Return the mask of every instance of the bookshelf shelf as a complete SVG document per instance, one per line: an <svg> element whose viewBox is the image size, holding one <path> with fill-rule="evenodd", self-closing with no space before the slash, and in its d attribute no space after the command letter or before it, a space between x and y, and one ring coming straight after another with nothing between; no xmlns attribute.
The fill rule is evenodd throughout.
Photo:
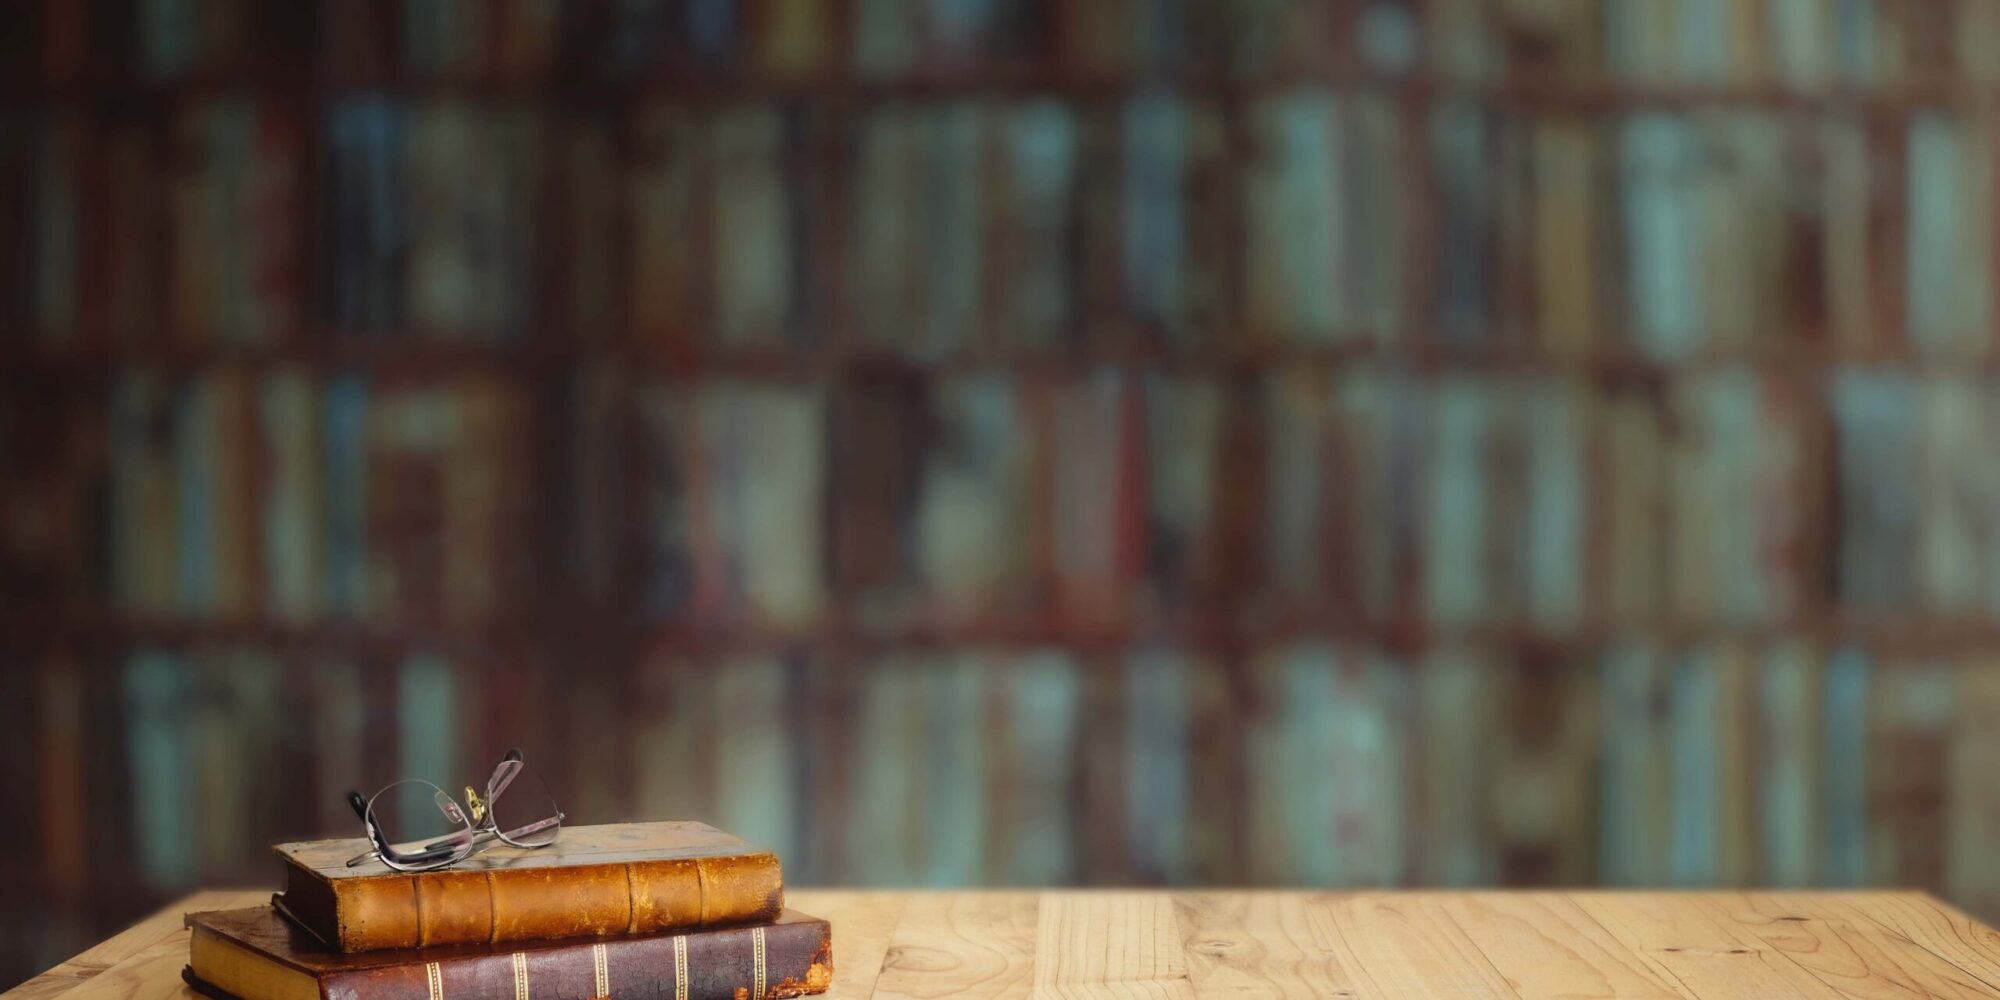
<svg viewBox="0 0 2000 1000"><path fill-rule="evenodd" d="M1294 72L1252 79L1164 72L1116 76L1031 69L968 69L876 79L845 73L768 74L761 72L649 75L614 78L325 75L321 76L228 74L163 81L76 81L53 84L0 82L0 103L42 107L167 106L248 96L295 101L326 101L375 96L417 101L460 100L620 106L649 103L717 105L751 102L847 106L926 101L1053 99L1090 102L1122 100L1141 95L1183 96L1236 105L1307 89L1424 102L1461 102L1536 112L1616 114L1625 111L1745 108L1773 111L1899 113L1925 108L1975 109L2000 103L2000 81L1975 83L1953 78L1871 82L1835 79L1814 83L1767 80L1645 80L1525 73L1488 79L1458 78L1420 72L1356 71Z"/></svg>
<svg viewBox="0 0 2000 1000"><path fill-rule="evenodd" d="M530 374L567 366L611 365L637 373L693 379L707 376L797 378L881 371L921 376L976 372L1048 375L1125 367L1184 372L1248 373L1320 366L1373 366L1418 372L1540 374L1605 378L1660 378L1736 369L1805 376L1837 370L1895 370L1923 376L2000 374L2000 354L1988 349L1928 354L1905 348L1850 350L1781 347L1703 350L1666 358L1623 349L1561 350L1491 343L1455 348L1430 331L1409 330L1384 338L1366 332L1307 342L1275 335L1247 334L1240 342L1181 347L1153 338L1106 337L1097 345L1074 349L958 350L929 354L874 348L694 346L677 335L593 343L447 338L400 333L387 335L324 334L245 348L24 349L20 346L0 347L0 378L87 378L129 369L194 372L221 366L256 371L293 367L318 372L354 369L392 376L444 375L473 369Z"/></svg>
<svg viewBox="0 0 2000 1000"><path fill-rule="evenodd" d="M1767 621L1739 622L1668 617L1554 622L1512 619L1444 624L1421 616L1374 616L1308 611L1279 612L1247 611L1235 616L1136 612L1127 619L1086 621L1055 613L925 619L909 615L903 624L863 627L835 614L818 623L790 624L651 622L618 615L585 615L566 628L619 638L650 654L705 655L793 652L832 655L908 650L1057 648L1113 656L1166 645L1239 656L1311 640L1379 648L1405 656L1458 646L1519 649L1589 658L1609 646L1692 647L1722 643L1756 647L1798 643L1828 651L1849 643L1887 654L1948 654L2000 647L2000 619L1960 616L1804 613ZM536 657L547 652L548 642L518 616L487 622L441 622L205 620L71 612L0 618L0 639L117 651L138 647L268 646L287 651L376 652L435 649L484 658L507 651Z"/></svg>

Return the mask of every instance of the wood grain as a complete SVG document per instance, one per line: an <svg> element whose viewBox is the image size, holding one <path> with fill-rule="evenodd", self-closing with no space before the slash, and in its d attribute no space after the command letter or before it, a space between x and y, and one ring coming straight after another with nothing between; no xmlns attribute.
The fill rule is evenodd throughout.
<svg viewBox="0 0 2000 1000"><path fill-rule="evenodd" d="M1329 939L1342 966L1351 970L1362 997L1463 996L1505 998L1519 995L1467 935L1442 910L1444 895L1417 893L1378 893L1316 900L1308 909L1309 916Z"/></svg>
<svg viewBox="0 0 2000 1000"><path fill-rule="evenodd" d="M1317 998L1355 993L1354 980L1341 965L1335 951L1307 914L1308 896L1294 892L1213 892L1182 894L1176 897L1176 914L1180 926L1190 981L1197 996Z"/></svg>
<svg viewBox="0 0 2000 1000"><path fill-rule="evenodd" d="M1493 893L1452 894L1438 899L1436 905L1476 946L1516 995L1524 997L1615 998L1622 1000L1673 1000L1684 998L1626 949L1567 896L1559 893Z"/></svg>
<svg viewBox="0 0 2000 1000"><path fill-rule="evenodd" d="M1721 920L1704 906L1701 895L1669 893L1579 893L1571 896L1584 911L1605 928L1624 948L1684 995L1696 998L1743 997L1761 1000L1810 1000L1840 997L1840 993L1819 981L1789 957L1761 943L1754 936Z"/></svg>
<svg viewBox="0 0 2000 1000"><path fill-rule="evenodd" d="M2000 997L2000 934L1924 894L1908 892L1608 892L1340 893L1289 891L893 892L797 890L790 904L834 922L836 974L829 997L1081 998L1310 997L1356 1000L1445 997L1653 1000L1965 1000ZM197 1000L178 980L188 947L183 912L261 904L261 892L206 892L189 897L3 996L6 1000Z"/></svg>
<svg viewBox="0 0 2000 1000"><path fill-rule="evenodd" d="M1985 983L1996 994L2000 994L2000 933L1932 897L1912 891L1857 894L1796 894L1779 897L1772 902L1791 908L1797 913L1828 919L1841 919L1855 925L1875 928L1902 948L1919 948L1934 954Z"/></svg>
<svg viewBox="0 0 2000 1000"><path fill-rule="evenodd" d="M1955 1000L1993 997L1993 989L1973 975L1922 947L1899 947L1895 934L1863 916L1800 905L1788 899L1753 894L1740 897L1718 897L1701 901L1721 921L1729 921L1787 957L1824 984L1855 1000L1886 1000L1916 996Z"/></svg>
<svg viewBox="0 0 2000 1000"><path fill-rule="evenodd" d="M193 994L183 986L179 973L188 961L189 931L177 929L62 995L65 1000L167 1000Z"/></svg>
<svg viewBox="0 0 2000 1000"><path fill-rule="evenodd" d="M1037 997L1193 998L1173 899L1165 893L1106 892L1057 892L1041 898L1034 958L1034 992Z"/></svg>
<svg viewBox="0 0 2000 1000"><path fill-rule="evenodd" d="M166 937L182 930L184 913L255 905L269 899L269 890L208 890L195 893L145 918L123 931L20 985L5 995L10 1000L46 1000L66 994L110 968L153 946Z"/></svg>
<svg viewBox="0 0 2000 1000"><path fill-rule="evenodd" d="M827 920L833 926L833 945L836 957L834 978L828 997L834 1000L862 1000L874 995L878 977L883 968L891 936L906 906L907 897L903 894L851 891L802 890L788 892L787 905Z"/></svg>
<svg viewBox="0 0 2000 1000"><path fill-rule="evenodd" d="M907 897L885 950L873 996L924 998L951 996L976 998L1024 995L1033 979L1038 899L1033 893L917 893ZM833 959L837 970L849 964L845 952L837 949ZM834 931L837 940L842 931L836 923Z"/></svg>

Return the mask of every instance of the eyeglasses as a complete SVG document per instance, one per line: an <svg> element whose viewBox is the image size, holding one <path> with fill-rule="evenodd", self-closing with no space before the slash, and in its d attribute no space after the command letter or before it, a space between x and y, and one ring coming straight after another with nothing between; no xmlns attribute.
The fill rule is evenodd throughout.
<svg viewBox="0 0 2000 1000"><path fill-rule="evenodd" d="M528 849L546 847L558 838L563 817L540 778L527 770L519 750L510 748L493 771L482 794L469 784L464 789L464 805L436 785L419 779L399 780L366 799L358 792L349 792L348 801L363 821L372 850L346 861L348 868L379 859L392 870L410 872L434 870L457 864L497 843Z"/></svg>

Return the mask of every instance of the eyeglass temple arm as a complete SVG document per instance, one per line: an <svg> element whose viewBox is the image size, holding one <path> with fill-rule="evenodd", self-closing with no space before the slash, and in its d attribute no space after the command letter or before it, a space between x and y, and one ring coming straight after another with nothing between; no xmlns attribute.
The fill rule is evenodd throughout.
<svg viewBox="0 0 2000 1000"><path fill-rule="evenodd" d="M498 799L521 769L523 756L519 748L509 748L491 774L487 786L487 797L489 808L492 802Z"/></svg>

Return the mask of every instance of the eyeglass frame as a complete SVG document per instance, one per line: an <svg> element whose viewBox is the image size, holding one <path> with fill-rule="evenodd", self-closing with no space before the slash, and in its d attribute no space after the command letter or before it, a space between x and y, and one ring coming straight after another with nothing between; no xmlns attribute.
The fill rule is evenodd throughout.
<svg viewBox="0 0 2000 1000"><path fill-rule="evenodd" d="M395 782L364 798L357 789L349 792L346 799L363 822L371 850L348 860L345 867L354 867L376 859L397 872L419 872L445 869L468 859L497 841L522 849L538 849L556 843L565 814L558 807L553 815L505 832L499 829L493 805L525 767L520 750L510 747L490 775L483 800L470 784L464 789L473 817L468 821L459 802L434 784L434 801L447 819L464 827L457 832L432 839L415 852L398 851L373 817L373 803L385 793L414 779ZM522 843L518 839L552 827L557 834L543 843Z"/></svg>

